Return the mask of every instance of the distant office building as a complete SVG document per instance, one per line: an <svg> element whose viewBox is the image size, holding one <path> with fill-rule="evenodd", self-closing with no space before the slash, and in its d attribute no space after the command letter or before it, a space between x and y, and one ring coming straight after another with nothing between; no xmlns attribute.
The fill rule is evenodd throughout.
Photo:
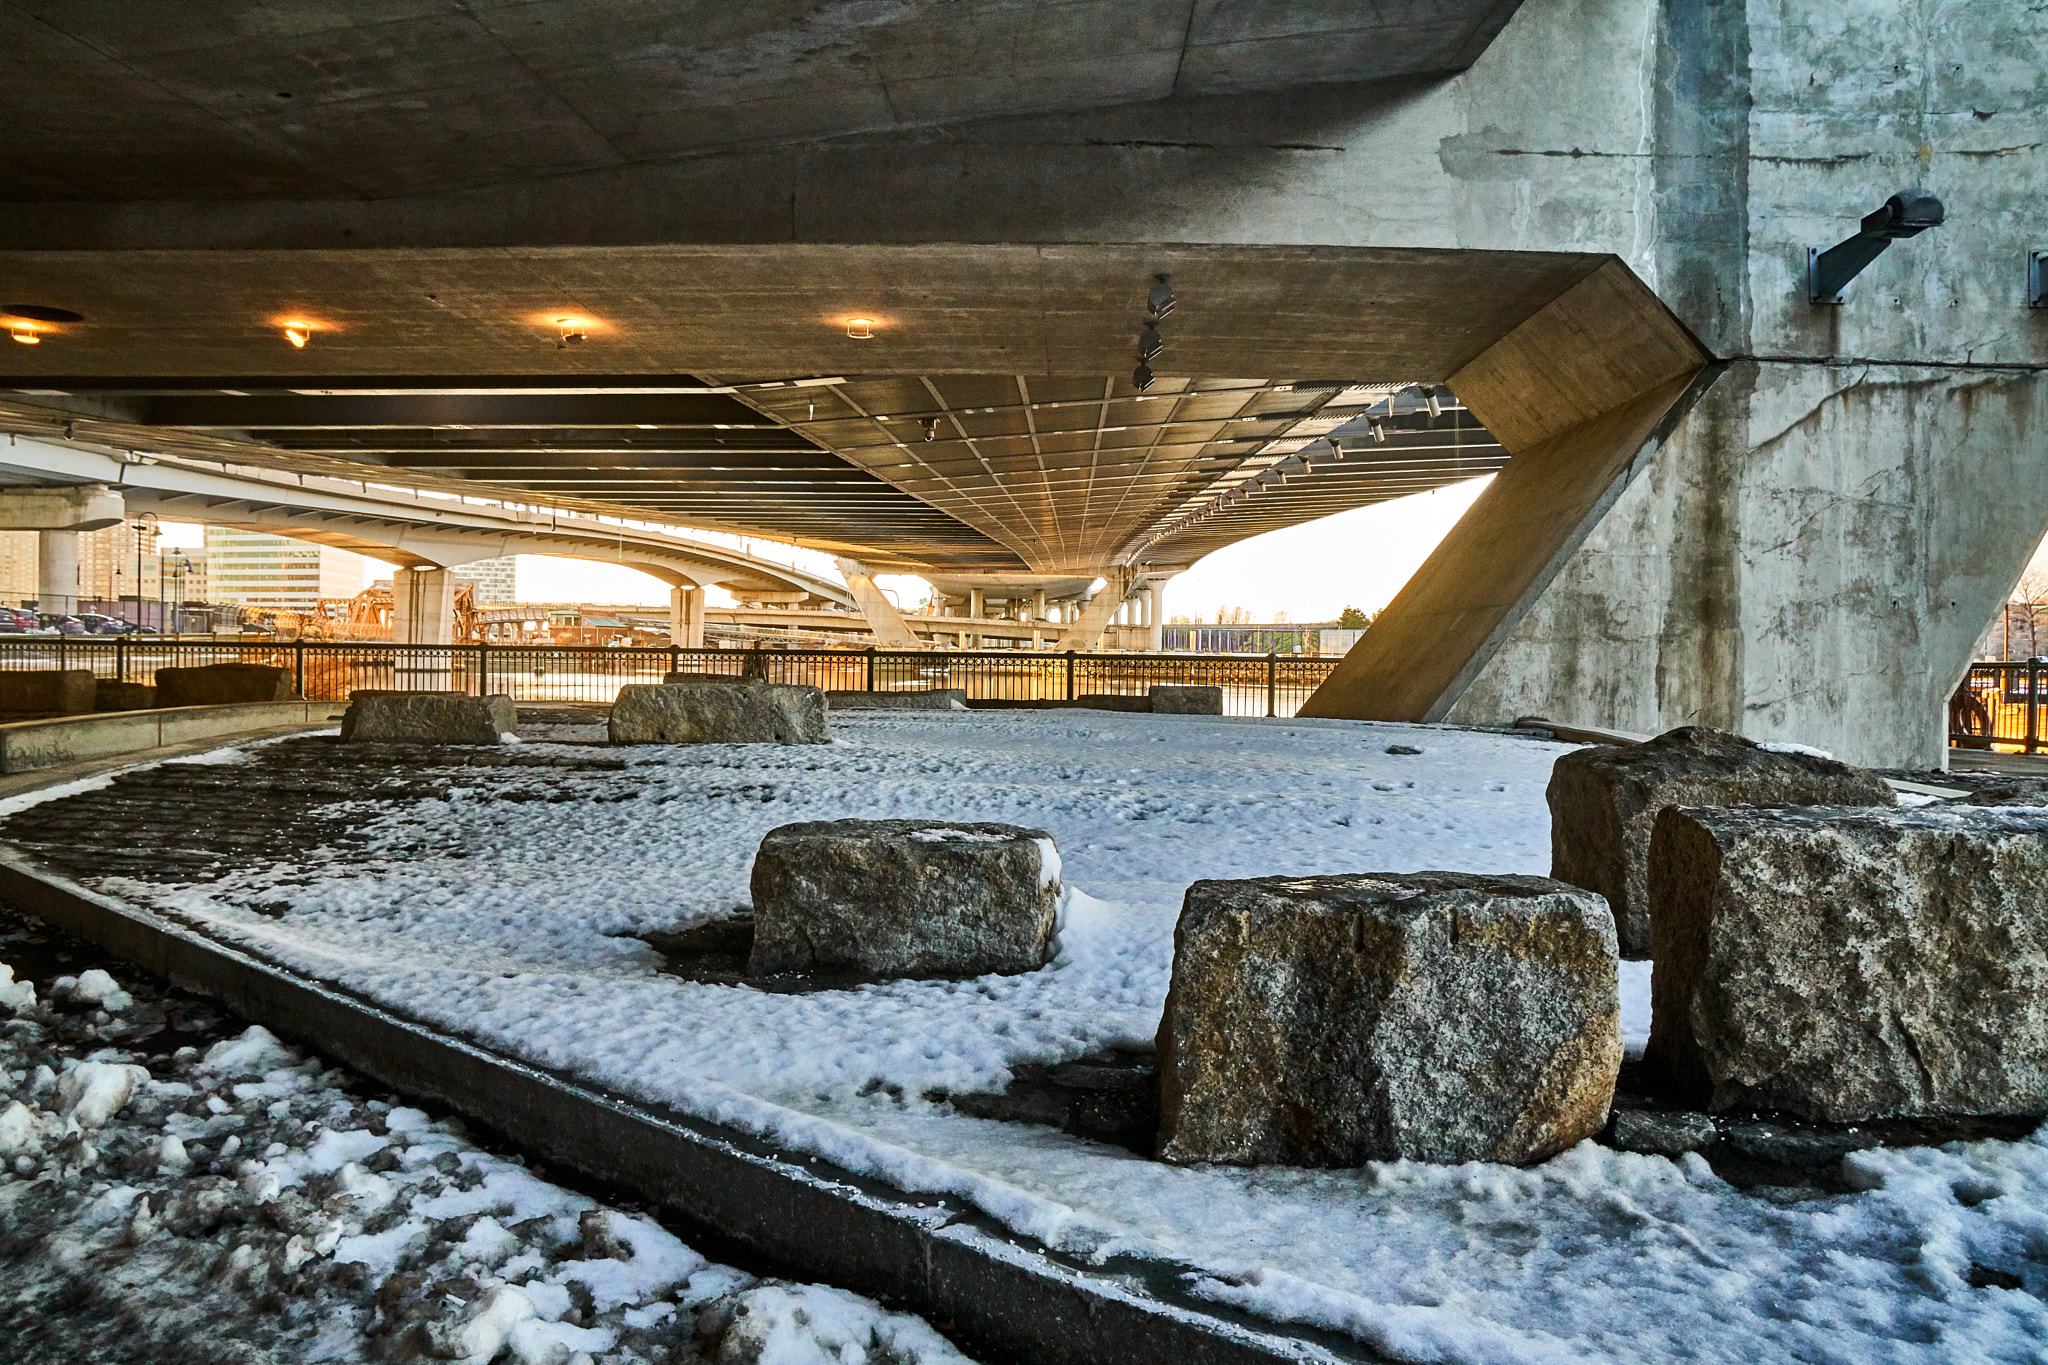
<svg viewBox="0 0 2048 1365"><path fill-rule="evenodd" d="M369 578L371 561L352 552L268 534L211 526L206 529L207 590L213 602L254 607L309 608L320 598L350 598L361 592Z"/></svg>
<svg viewBox="0 0 2048 1365"><path fill-rule="evenodd" d="M37 594L37 574L38 548L37 533L32 531L0 531L0 604L15 605L34 600Z"/></svg>
<svg viewBox="0 0 2048 1365"><path fill-rule="evenodd" d="M473 584L473 600L477 607L517 603L516 556L506 556L457 566L450 571L453 578Z"/></svg>

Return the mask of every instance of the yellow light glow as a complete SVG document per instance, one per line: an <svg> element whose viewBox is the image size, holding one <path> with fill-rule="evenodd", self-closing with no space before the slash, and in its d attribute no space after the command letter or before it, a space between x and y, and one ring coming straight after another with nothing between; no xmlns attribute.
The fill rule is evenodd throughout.
<svg viewBox="0 0 2048 1365"><path fill-rule="evenodd" d="M282 330L289 343L295 348L303 349L309 342L312 329L308 324L294 321L287 323Z"/></svg>
<svg viewBox="0 0 2048 1365"><path fill-rule="evenodd" d="M846 334L851 339L873 339L875 320L867 317L853 317L846 320Z"/></svg>

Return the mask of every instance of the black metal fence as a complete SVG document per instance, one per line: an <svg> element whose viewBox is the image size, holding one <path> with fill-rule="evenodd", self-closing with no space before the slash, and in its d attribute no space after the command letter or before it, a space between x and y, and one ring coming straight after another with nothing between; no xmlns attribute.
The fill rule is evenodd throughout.
<svg viewBox="0 0 2048 1365"><path fill-rule="evenodd" d="M510 694L517 702L610 703L625 684L660 682L670 672L731 675L838 690L926 690L958 688L974 701L1060 701L1098 694L1144 696L1154 684L1220 685L1228 715L1290 717L1339 663L1336 657L1041 653L1018 651L926 651L628 648L513 645L400 646L387 643L278 643L265 640L184 642L130 637L0 639L0 670L47 668L86 669L105 679L150 683L160 668L243 662L291 668L300 694L312 700L343 701L355 690L388 688Z"/></svg>
<svg viewBox="0 0 2048 1365"><path fill-rule="evenodd" d="M2036 754L2048 745L2048 661L1977 662L1949 702L1949 733L1951 746L1982 749L2005 747Z"/></svg>

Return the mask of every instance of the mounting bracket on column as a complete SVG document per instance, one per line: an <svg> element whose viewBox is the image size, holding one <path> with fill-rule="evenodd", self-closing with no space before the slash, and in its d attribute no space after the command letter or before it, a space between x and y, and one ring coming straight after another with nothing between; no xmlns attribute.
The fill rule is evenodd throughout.
<svg viewBox="0 0 2048 1365"><path fill-rule="evenodd" d="M2036 250L2028 253L2028 274L2027 293L2028 307L2035 309L2048 309L2048 251Z"/></svg>
<svg viewBox="0 0 2048 1365"><path fill-rule="evenodd" d="M1941 201L1926 190L1912 189L1893 195L1881 208L1863 218L1859 233L1828 249L1808 248L1809 303L1818 304L1841 304L1846 286L1897 239L1911 237L1944 221L1945 211Z"/></svg>

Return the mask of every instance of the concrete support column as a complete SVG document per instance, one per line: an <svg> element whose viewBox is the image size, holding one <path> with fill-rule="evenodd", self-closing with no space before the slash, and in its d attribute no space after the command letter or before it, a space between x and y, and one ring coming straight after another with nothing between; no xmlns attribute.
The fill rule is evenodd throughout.
<svg viewBox="0 0 2048 1365"><path fill-rule="evenodd" d="M1032 620L1043 621L1047 619L1047 610L1046 591L1041 588L1034 592L1032 604Z"/></svg>
<svg viewBox="0 0 2048 1365"><path fill-rule="evenodd" d="M672 646L687 649L700 649L704 647L705 589L694 585L672 587L670 594L670 641Z"/></svg>
<svg viewBox="0 0 2048 1365"><path fill-rule="evenodd" d="M454 643L454 577L450 570L397 568L393 577L394 642L400 644L445 645Z"/></svg>
<svg viewBox="0 0 2048 1365"><path fill-rule="evenodd" d="M438 646L442 648L399 649L396 653L394 687L410 691L445 691L454 689L451 652L445 647L454 644L454 577L450 570L397 568L393 577L393 641L400 646Z"/></svg>
<svg viewBox="0 0 2048 1365"><path fill-rule="evenodd" d="M1163 650L1163 584L1155 582L1147 585L1145 592L1148 639L1147 648L1155 652Z"/></svg>
<svg viewBox="0 0 2048 1365"><path fill-rule="evenodd" d="M76 610L79 594L78 533L72 530L46 530L38 532L37 606L40 612L55 614L68 614Z"/></svg>
<svg viewBox="0 0 2048 1365"><path fill-rule="evenodd" d="M985 608L983 591L978 588L971 588L969 594L969 602L968 615L973 618L982 618Z"/></svg>

